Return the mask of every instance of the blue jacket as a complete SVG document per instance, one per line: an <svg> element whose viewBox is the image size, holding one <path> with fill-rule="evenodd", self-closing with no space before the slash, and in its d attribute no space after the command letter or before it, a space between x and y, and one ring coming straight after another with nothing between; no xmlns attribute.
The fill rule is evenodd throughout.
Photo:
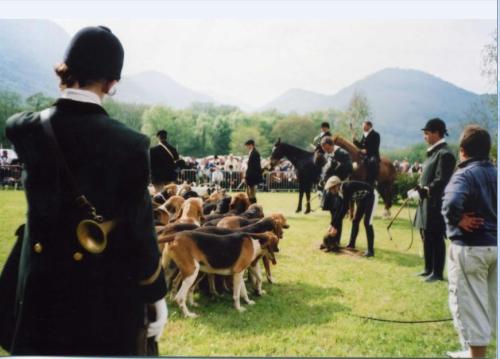
<svg viewBox="0 0 500 359"><path fill-rule="evenodd" d="M448 237L457 244L471 246L497 246L497 170L492 163L486 160L473 158L462 162L458 166L459 169L455 172L445 189L442 207L442 211L446 224ZM475 216L480 217L484 219L484 225L479 229L472 232L466 232L459 228L458 224L463 213L473 212Z"/></svg>

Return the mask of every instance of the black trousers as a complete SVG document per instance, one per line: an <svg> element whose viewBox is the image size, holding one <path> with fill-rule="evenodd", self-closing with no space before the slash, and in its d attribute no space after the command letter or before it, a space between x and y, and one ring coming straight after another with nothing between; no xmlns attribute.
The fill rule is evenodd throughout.
<svg viewBox="0 0 500 359"><path fill-rule="evenodd" d="M356 211L353 219L351 235L350 239L349 246L355 247L356 238L359 232L359 226L360 222L364 217L363 223L366 231L367 239L367 251L372 254L374 254L374 231L373 226L370 222L371 216L375 206L375 196L373 192L368 194L364 197L356 202Z"/></svg>
<svg viewBox="0 0 500 359"><path fill-rule="evenodd" d="M433 274L440 277L443 277L443 273L445 262L445 255L446 250L445 241L445 229L431 229L433 230L425 229L426 230L421 229L420 231L423 242L424 254L425 267L424 269L426 273Z"/></svg>
<svg viewBox="0 0 500 359"><path fill-rule="evenodd" d="M366 182L373 186L375 183L377 179L379 170L379 158L375 157L369 157L365 158L364 163L366 167Z"/></svg>

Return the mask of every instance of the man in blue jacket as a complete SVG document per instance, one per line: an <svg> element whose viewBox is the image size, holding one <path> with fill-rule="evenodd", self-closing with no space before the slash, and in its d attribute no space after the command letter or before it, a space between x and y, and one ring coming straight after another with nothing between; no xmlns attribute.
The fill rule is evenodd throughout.
<svg viewBox="0 0 500 359"><path fill-rule="evenodd" d="M448 256L449 304L462 346L463 352L448 352L449 356L457 358L482 358L486 356L486 349L491 339L492 333L496 329L497 305L497 170L488 159L491 145L491 140L488 132L478 126L473 125L465 128L460 139L460 163L445 190L442 207L442 213L446 222L447 234L451 241Z"/></svg>

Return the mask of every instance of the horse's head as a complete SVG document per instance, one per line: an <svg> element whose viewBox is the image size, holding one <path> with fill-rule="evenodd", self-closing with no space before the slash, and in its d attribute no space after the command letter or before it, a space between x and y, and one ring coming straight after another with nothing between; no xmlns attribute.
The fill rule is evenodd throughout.
<svg viewBox="0 0 500 359"><path fill-rule="evenodd" d="M322 168L327 162L326 157L325 159L324 153L318 150L317 149L314 153L313 158L314 165L320 168Z"/></svg>
<svg viewBox="0 0 500 359"><path fill-rule="evenodd" d="M280 161L285 155L282 142L281 143L281 138L278 138L274 145L271 153L270 160L269 169L272 170Z"/></svg>

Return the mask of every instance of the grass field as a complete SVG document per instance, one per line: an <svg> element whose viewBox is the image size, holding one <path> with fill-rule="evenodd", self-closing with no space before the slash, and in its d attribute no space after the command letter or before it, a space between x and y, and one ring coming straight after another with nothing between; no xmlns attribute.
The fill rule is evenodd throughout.
<svg viewBox="0 0 500 359"><path fill-rule="evenodd" d="M298 356L443 357L446 351L458 349L458 339L451 322L424 324L398 324L369 321L357 316L369 316L400 320L417 320L450 318L447 303L447 282L427 284L415 275L422 269L421 243L417 232L413 246L408 252L403 249L410 241L410 230L407 210L403 211L392 230L394 242L389 241L386 228L388 221L381 219L382 205L378 209L375 224L375 257L368 259L350 255L339 255L321 252L318 248L329 221L328 213L317 210L309 215L295 214L297 195L290 193L277 194L259 193L258 198L266 212L281 211L288 217L290 227L281 243L273 273L276 284L263 284L267 294L259 298L252 297L257 303L242 314L233 309L231 294L226 294L221 299L199 298L200 307L193 310L201 316L195 319L183 319L175 303L169 303L170 320L160 343L160 354L171 356ZM13 231L23 220L26 209L23 192L0 191L0 264L4 262L13 242ZM366 245L365 229L361 227L357 246L363 251ZM342 243L346 244L350 231L350 224L346 219ZM488 353L493 357L495 346ZM312 207L318 207L315 199Z"/></svg>

